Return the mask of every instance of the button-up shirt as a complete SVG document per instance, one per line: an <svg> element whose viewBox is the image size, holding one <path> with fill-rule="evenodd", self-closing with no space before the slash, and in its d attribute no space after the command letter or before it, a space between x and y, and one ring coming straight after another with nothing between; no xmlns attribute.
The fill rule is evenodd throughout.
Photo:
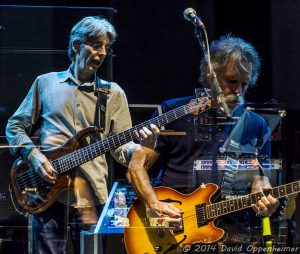
<svg viewBox="0 0 300 254"><path fill-rule="evenodd" d="M62 145L76 133L84 128L95 125L97 97L91 92L81 91L85 89L79 89L80 86L94 86L95 81L91 82L81 83L73 76L69 67L68 71L48 73L37 77L24 100L15 113L8 121L6 132L6 136L11 147L11 153L19 155L20 147L26 145L33 145L30 135L38 128L39 144L43 150L50 150L58 148ZM90 194L80 193L80 189L70 192L71 195L62 194L59 200L65 203L73 204L79 207L88 206L105 203L108 195L106 182L108 174L108 167L104 154L86 163L75 169L75 174L85 179ZM118 133L131 127L131 120L126 96L124 92L118 84L112 82L106 109L106 117L105 132L101 134L101 139L105 139L110 135ZM122 146L111 152L112 156L119 162L126 165L130 159L130 151L134 148L135 144L131 142Z"/></svg>

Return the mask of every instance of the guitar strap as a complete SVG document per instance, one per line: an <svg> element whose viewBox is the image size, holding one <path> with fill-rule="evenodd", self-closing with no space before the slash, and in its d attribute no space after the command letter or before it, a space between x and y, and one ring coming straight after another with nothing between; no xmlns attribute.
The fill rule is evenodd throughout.
<svg viewBox="0 0 300 254"><path fill-rule="evenodd" d="M96 85L94 93L97 98L97 102L95 116L95 126L99 127L101 133L104 133L105 129L106 110L107 104L107 100L109 97L111 85L111 82L106 81L101 79L97 77L96 80Z"/></svg>
<svg viewBox="0 0 300 254"><path fill-rule="evenodd" d="M238 171L237 169L231 168L230 169L230 165L236 165L237 168L238 166L237 161L228 157L228 158L225 159L229 162L226 162L227 165L225 170L224 171L223 177L221 185L221 194L223 201L225 198L226 200L228 196L232 196L234 194L233 191L233 187L235 180L235 176Z"/></svg>

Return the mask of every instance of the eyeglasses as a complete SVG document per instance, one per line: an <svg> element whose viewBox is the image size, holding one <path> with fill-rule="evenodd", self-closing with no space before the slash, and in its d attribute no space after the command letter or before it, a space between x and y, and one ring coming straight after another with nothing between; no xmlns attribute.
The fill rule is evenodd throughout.
<svg viewBox="0 0 300 254"><path fill-rule="evenodd" d="M92 43L86 42L81 42L84 44L89 46L93 48L93 50L98 51L96 52L101 52L104 48L105 50L107 55L108 55L112 54L112 50L113 51L111 47L103 45L103 44Z"/></svg>

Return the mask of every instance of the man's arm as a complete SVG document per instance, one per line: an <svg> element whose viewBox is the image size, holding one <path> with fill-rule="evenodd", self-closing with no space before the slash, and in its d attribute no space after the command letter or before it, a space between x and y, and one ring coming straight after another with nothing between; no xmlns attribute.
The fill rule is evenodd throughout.
<svg viewBox="0 0 300 254"><path fill-rule="evenodd" d="M268 163L270 161L266 158L270 158L271 152L271 132L266 122L263 118L260 118L262 122L261 133L260 149L257 149L260 151L261 161L258 158L257 163L260 169L259 174L254 176L252 186L251 193L260 192L273 188L272 187L268 178L271 174L270 169L265 169L261 166L264 162ZM257 204L252 206L253 210L258 214L265 216L271 216L276 210L279 205L279 200L274 198L270 195L262 197Z"/></svg>
<svg viewBox="0 0 300 254"><path fill-rule="evenodd" d="M142 146L134 150L128 169L127 174L126 174L129 181L135 190L137 195L143 202L147 207L151 209L160 216L170 217L169 220L171 222L180 222L180 218L182 212L172 204L167 203L159 201L149 179L148 172L149 169L158 158L160 154L150 148Z"/></svg>
<svg viewBox="0 0 300 254"><path fill-rule="evenodd" d="M274 198L274 197L269 194L268 196L265 196L260 199L256 205L252 205L253 210L258 214L262 215L263 216L270 216L275 212L279 205L279 200ZM271 189L271 185L267 176L257 175L255 175L252 187L251 193L260 192L264 190L266 190Z"/></svg>
<svg viewBox="0 0 300 254"><path fill-rule="evenodd" d="M29 136L32 130L33 126L37 123L40 116L41 106L41 101L38 87L39 81L38 77L33 84L30 90L25 98L22 103L14 114L8 121L6 128L6 135L8 142L10 146L10 150L12 154L19 156L21 155L23 159L28 159L32 164L34 169L41 177L50 182L54 184L55 179L52 175L55 170L54 169L49 161L35 146Z"/></svg>
<svg viewBox="0 0 300 254"><path fill-rule="evenodd" d="M123 89L114 83L111 88L110 101L110 107L108 110L112 112L106 115L106 122L108 123L112 121L109 131L110 131L109 135L113 135L121 132L131 128L132 127L132 123L127 100L126 95ZM111 154L117 162L121 164L126 167L128 167L133 151L134 150L141 146L131 141L124 145L120 146L113 151L111 151ZM145 127L135 132L136 139L141 143L139 144L150 147L154 147L156 142L157 136L160 130L153 124L150 125L151 130Z"/></svg>

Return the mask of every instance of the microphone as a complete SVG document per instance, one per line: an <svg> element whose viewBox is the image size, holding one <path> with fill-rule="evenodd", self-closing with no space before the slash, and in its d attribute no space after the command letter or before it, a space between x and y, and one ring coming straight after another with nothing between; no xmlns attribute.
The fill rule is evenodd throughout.
<svg viewBox="0 0 300 254"><path fill-rule="evenodd" d="M200 17L195 14L197 14L195 10L192 8L188 8L184 10L183 15L186 20L191 22L193 23L195 27L202 28L204 28L204 25Z"/></svg>
<svg viewBox="0 0 300 254"><path fill-rule="evenodd" d="M244 105L245 103L244 99L241 93L236 93L238 94L231 94L224 97L226 103L235 103L240 105Z"/></svg>

